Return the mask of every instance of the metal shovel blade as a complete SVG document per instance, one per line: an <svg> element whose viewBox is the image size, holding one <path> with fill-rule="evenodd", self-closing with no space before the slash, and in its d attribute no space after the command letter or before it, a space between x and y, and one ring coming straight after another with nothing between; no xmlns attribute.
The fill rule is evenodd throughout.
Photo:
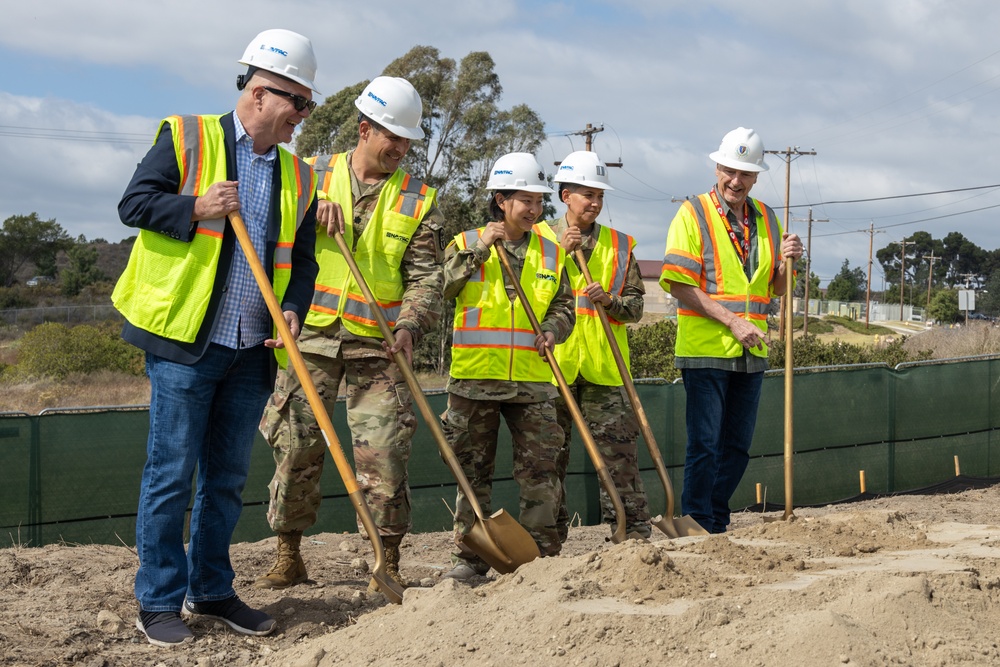
<svg viewBox="0 0 1000 667"><path fill-rule="evenodd" d="M461 538L461 542L498 572L504 575L513 572L520 566L540 557L540 552L534 540L523 526L504 510L500 509L487 518L476 519L469 532Z"/></svg>
<svg viewBox="0 0 1000 667"><path fill-rule="evenodd" d="M651 523L659 529L670 538L674 538L692 536L704 536L710 534L695 520L689 516L676 517L671 520L666 519L662 514L652 519Z"/></svg>

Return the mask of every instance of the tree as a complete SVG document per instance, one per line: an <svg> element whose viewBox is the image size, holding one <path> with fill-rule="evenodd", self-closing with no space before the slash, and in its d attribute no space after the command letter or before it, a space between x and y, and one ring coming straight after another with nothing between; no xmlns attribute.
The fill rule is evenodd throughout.
<svg viewBox="0 0 1000 667"><path fill-rule="evenodd" d="M857 301L862 297L866 289L867 281L865 274L860 267L850 268L849 260L845 259L840 271L828 285L826 293L827 299L838 301Z"/></svg>
<svg viewBox="0 0 1000 667"><path fill-rule="evenodd" d="M981 292L977 293L976 300L977 311L992 317L1000 316L1000 271L992 273L986 284L985 289Z"/></svg>
<svg viewBox="0 0 1000 667"><path fill-rule="evenodd" d="M496 159L506 153L516 151L534 152L545 138L544 123L530 107L519 103L507 111L498 106L502 91L492 57L486 52L471 52L458 63L453 59L441 57L437 48L417 45L386 67L382 75L402 77L410 81L421 96L424 111L422 125L427 138L412 143L402 165L404 169L438 189L439 206L448 223L444 236L449 240L455 233L478 226L485 220L488 201L484 190L489 168ZM302 125L303 129L296 142L296 153L306 156L349 150L357 142L357 112L353 102L369 82L364 81L345 88L326 99Z"/></svg>
<svg viewBox="0 0 1000 667"><path fill-rule="evenodd" d="M0 282L5 288L13 285L20 269L29 263L49 269L54 268L56 254L61 250L67 250L73 242L63 228L53 219L45 221L39 219L37 212L29 215L15 215L6 219L0 229Z"/></svg>
<svg viewBox="0 0 1000 667"><path fill-rule="evenodd" d="M94 283L108 279L98 266L98 251L92 244L78 243L68 250L69 265L62 273L61 291L64 296L77 296L83 288Z"/></svg>
<svg viewBox="0 0 1000 667"><path fill-rule="evenodd" d="M951 289L944 289L935 294L932 299L928 312L929 318L939 323L950 323L958 321L960 317L960 312L958 308L958 297L957 290Z"/></svg>

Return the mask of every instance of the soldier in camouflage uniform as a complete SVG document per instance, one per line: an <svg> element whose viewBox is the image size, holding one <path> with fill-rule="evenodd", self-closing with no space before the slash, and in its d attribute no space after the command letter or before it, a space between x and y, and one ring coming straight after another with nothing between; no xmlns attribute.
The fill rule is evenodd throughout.
<svg viewBox="0 0 1000 667"><path fill-rule="evenodd" d="M557 422L553 400L557 392L543 351L568 338L575 320L572 295L564 270L565 256L557 243L542 238L531 230L542 209L543 193L552 191L546 186L541 168L530 154L514 153L497 160L487 188L495 191L491 204L492 221L482 228L459 234L445 251L444 298L457 298L448 408L443 429L485 513L489 514L498 435L502 414L513 437L513 476L520 488L520 521L535 540L542 555L557 555L562 547L555 523L561 491L556 461L562 456L563 434ZM460 491L456 500L454 568L445 576L462 581L489 570L489 566L460 542L476 520L469 502ZM540 322L543 334L536 336L492 246L500 239Z"/></svg>
<svg viewBox="0 0 1000 667"><path fill-rule="evenodd" d="M411 394L391 356L401 349L412 363L412 348L440 319L442 299L443 218L435 202L436 192L397 168L412 140L422 138L420 97L405 79L379 77L372 81L355 103L359 110L359 142L347 155L322 156L313 160L320 180L320 220L328 224L327 234L317 234L317 257L320 267L313 303L297 344L328 412L332 413L342 382L346 385L347 420L352 434L357 480L385 546L387 573L402 586L407 585L399 573L399 545L411 526L407 464L416 423ZM327 447L320 428L294 371L281 371L261 422L261 431L272 448L277 468L270 484L269 524L278 536L278 558L269 572L254 582L258 588L282 588L304 581L308 576L298 548L303 532L315 523L321 498L320 481ZM341 229L394 331L396 345L389 350L332 237L334 226ZM370 102L375 98L386 103L385 109Z"/></svg>
<svg viewBox="0 0 1000 667"><path fill-rule="evenodd" d="M571 258L567 270L577 298L577 325L568 341L557 347L556 356L619 494L625 511L625 527L630 535L648 538L651 534L649 509L638 466L637 440L639 425L626 393L605 333L593 303L601 303L607 315L623 357L628 364L628 344L624 324L638 322L643 313L645 291L632 249L634 241L627 235L595 223L603 207L604 191L610 188L605 164L592 152L578 151L571 154L562 162L554 180L559 183L559 197L568 209L563 218L539 224L540 231L551 238L558 239ZM559 464L564 493L559 509L558 528L560 539L566 541L570 519L565 499L565 478L569 461L572 421L571 412L561 395L556 401L558 420L565 433L565 444ZM600 493L603 522L614 524L617 518L610 499L602 487ZM588 284L576 262L575 251L582 250L594 282Z"/></svg>

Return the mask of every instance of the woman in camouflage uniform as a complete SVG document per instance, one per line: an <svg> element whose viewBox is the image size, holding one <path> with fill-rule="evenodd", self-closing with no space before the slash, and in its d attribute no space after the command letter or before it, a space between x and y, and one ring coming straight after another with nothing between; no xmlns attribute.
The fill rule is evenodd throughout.
<svg viewBox="0 0 1000 667"><path fill-rule="evenodd" d="M544 354L569 336L575 322L574 295L564 272L565 253L557 243L542 237L531 229L542 213L544 194L552 192L537 161L529 153L509 153L494 164L486 189L494 191L490 204L492 223L457 235L445 251L444 299L456 299L448 409L445 415L444 431L485 513L489 513L501 414L513 435L513 476L520 489L520 521L538 544L542 555L557 555L561 547L556 522L561 492L557 462L563 446L563 432L557 421L554 400L558 392ZM462 581L488 572L489 566L460 542L476 519L469 503L460 490L456 503L454 568L445 576ZM536 335L512 284L504 272L493 244L501 242L543 331Z"/></svg>

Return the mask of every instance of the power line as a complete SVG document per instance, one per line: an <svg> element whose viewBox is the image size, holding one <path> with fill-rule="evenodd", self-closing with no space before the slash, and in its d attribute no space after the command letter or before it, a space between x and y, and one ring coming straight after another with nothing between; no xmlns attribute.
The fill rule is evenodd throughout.
<svg viewBox="0 0 1000 667"><path fill-rule="evenodd" d="M862 203L878 201L936 195L995 188L1000 187L1000 184L979 186L918 193L849 200L834 200L822 202L798 205L792 205L788 208L815 207L834 204L843 204Z"/></svg>
<svg viewBox="0 0 1000 667"><path fill-rule="evenodd" d="M983 211L1000 207L1000 204L996 204L971 210L920 219L907 222L891 224L878 227L877 229L886 229L942 219ZM861 232L866 230L849 230L851 231L837 232L821 235L817 235L817 238L841 235Z"/></svg>
<svg viewBox="0 0 1000 667"><path fill-rule="evenodd" d="M91 130L79 130L56 128L45 128L21 126L0 125L0 136L31 139L54 139L62 141L71 141L84 142L149 144L149 134L141 133L131 133Z"/></svg>

